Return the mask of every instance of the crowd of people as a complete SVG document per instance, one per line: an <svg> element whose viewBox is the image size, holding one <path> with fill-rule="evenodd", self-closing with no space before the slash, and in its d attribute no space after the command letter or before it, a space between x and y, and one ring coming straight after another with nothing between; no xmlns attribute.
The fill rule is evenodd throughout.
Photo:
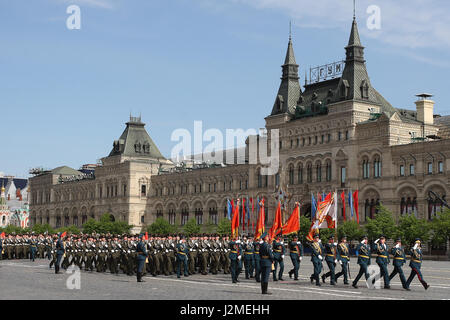
<svg viewBox="0 0 450 320"><path fill-rule="evenodd" d="M285 256L289 255L293 268L288 273L289 277L299 281L300 264L304 255L304 247L296 235L286 242L278 235L272 241L267 233L256 239L251 235L238 237L234 239L216 234L196 234L187 238L181 234L159 235L141 235L85 234L80 235L60 233L51 235L47 234L10 234L0 239L0 259L49 259L49 268L54 268L55 273L60 273L60 268L67 269L73 265L88 272L109 272L113 274L123 273L130 276L137 275L137 282L143 282L142 276L148 274L154 277L163 275L168 276L176 274L178 278L199 273L203 275L223 273L230 274L233 283L239 283L239 275L243 273L246 279L253 279L261 284L262 293L269 294L267 290L269 278L271 273L273 281L283 281ZM351 284L355 289L362 276L369 280L368 267L374 254L386 289L390 289L390 280L398 274L404 289L409 290L410 283L417 275L424 288L428 289L429 285L425 282L421 273L422 253L419 238L409 253L411 273L407 280L401 267L408 261L400 239L396 239L396 245L389 250L386 244L386 238L382 236L370 245L365 235L357 247L357 263L361 269ZM330 285L335 285L341 276L345 285L349 285L350 248L344 235L338 243L332 235L326 244L322 244L318 234L315 234L312 242L306 242L311 249L311 259L314 271L309 280L319 286L330 277ZM391 255L394 269L390 275L387 267L390 262ZM328 267L328 273L323 272L323 261ZM341 265L341 270L336 272L337 265Z"/></svg>

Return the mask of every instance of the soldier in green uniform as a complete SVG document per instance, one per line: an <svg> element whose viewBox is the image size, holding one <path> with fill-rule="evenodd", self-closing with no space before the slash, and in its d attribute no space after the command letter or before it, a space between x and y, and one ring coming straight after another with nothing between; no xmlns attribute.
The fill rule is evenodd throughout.
<svg viewBox="0 0 450 320"><path fill-rule="evenodd" d="M417 275L419 280L423 286L426 291L430 286L427 283L423 278L421 271L421 266L423 258L423 256L421 248L421 239L417 238L414 246L411 250L411 258L410 262L411 272L409 277L406 283L406 287L409 289L411 283L415 276Z"/></svg>
<svg viewBox="0 0 450 320"><path fill-rule="evenodd" d="M144 268L148 254L143 241L144 234L140 234L139 237L139 241L136 246L136 260L137 268L136 272L137 276L137 282L145 282L142 278L142 272Z"/></svg>
<svg viewBox="0 0 450 320"><path fill-rule="evenodd" d="M360 267L359 273L358 274L351 285L355 288L358 288L357 284L360 278L364 275L366 280L369 278L369 274L367 269L371 262L370 260L371 250L371 249L368 243L368 240L367 236L364 236L360 244L358 244L357 249L357 253L358 259L357 263Z"/></svg>
<svg viewBox="0 0 450 320"><path fill-rule="evenodd" d="M239 239L233 240L232 240L229 245L231 250L230 251L229 255L231 262L231 271L232 283L236 283L241 281L237 280L241 269L240 267L240 263L242 256L241 257L242 253L241 241Z"/></svg>
<svg viewBox="0 0 450 320"><path fill-rule="evenodd" d="M377 255L376 262L378 265L380 269L381 277L383 277L384 281L384 288L386 289L390 289L390 284L389 275L387 267L390 261L388 248L385 242L386 240L385 236L381 235L375 242L373 246L373 250Z"/></svg>
<svg viewBox="0 0 450 320"><path fill-rule="evenodd" d="M401 239L397 237L396 241L396 245L392 248L390 252L393 256L393 263L394 269L390 275L388 280L391 280L395 277L398 273L403 287L404 289L409 290L409 289L406 285L406 279L402 269L403 264L407 263L406 262L406 256L403 248L402 247Z"/></svg>
<svg viewBox="0 0 450 320"><path fill-rule="evenodd" d="M184 237L182 237L184 236L180 237L180 241L177 245L176 248L176 255L177 263L176 268L177 278L181 278L181 269L183 268L185 278L189 276L188 269L188 256L189 250L186 244Z"/></svg>
<svg viewBox="0 0 450 320"><path fill-rule="evenodd" d="M344 276L344 283L345 285L349 284L348 279L348 271L350 260L350 253L349 255L350 250L348 245L347 242L347 238L345 235L341 237L341 241L337 247L338 256L338 260L342 268L342 270L338 273L337 273L335 277L336 281L340 276Z"/></svg>
<svg viewBox="0 0 450 320"><path fill-rule="evenodd" d="M254 248L253 244L247 237L243 237L243 242L242 247L244 254L244 259L245 277L246 279L253 278L254 264Z"/></svg>
<svg viewBox="0 0 450 320"><path fill-rule="evenodd" d="M28 243L29 243L30 251L30 259L33 263L35 260L38 248L38 244L37 237L33 234L31 238Z"/></svg>
<svg viewBox="0 0 450 320"><path fill-rule="evenodd" d="M325 260L329 269L328 273L322 275L322 280L324 284L327 277L331 278L330 282L331 286L336 284L335 275L335 267L338 260L337 249L337 245L335 242L334 236L330 236L328 239L328 243L325 246Z"/></svg>
<svg viewBox="0 0 450 320"><path fill-rule="evenodd" d="M284 270L284 261L285 251L284 242L278 234L276 240L274 240L272 244L274 260L274 268L272 271L273 277L273 281L279 281L277 280L283 281L283 278L282 278ZM277 270L279 264L279 271L277 276Z"/></svg>
<svg viewBox="0 0 450 320"><path fill-rule="evenodd" d="M313 242L309 244L312 250L311 259L311 260L313 264L314 271L310 278L312 284L315 279L316 283L316 286L321 286L319 276L322 270L322 265L324 248L320 242L320 238L319 234L316 233L313 238Z"/></svg>
<svg viewBox="0 0 450 320"><path fill-rule="evenodd" d="M267 291L268 289L268 284L271 270L274 259L272 249L268 242L269 238L267 232L264 232L261 237L262 241L260 245L259 251L261 268L261 286L262 294L266 294L270 295L271 293Z"/></svg>
<svg viewBox="0 0 450 320"><path fill-rule="evenodd" d="M293 265L293 269L289 271L289 276L291 279L293 274L294 276L294 280L298 281L298 272L300 267L300 263L302 259L303 255L303 247L300 241L299 240L297 235L294 235L292 241L290 241L289 246L289 251L291 260Z"/></svg>

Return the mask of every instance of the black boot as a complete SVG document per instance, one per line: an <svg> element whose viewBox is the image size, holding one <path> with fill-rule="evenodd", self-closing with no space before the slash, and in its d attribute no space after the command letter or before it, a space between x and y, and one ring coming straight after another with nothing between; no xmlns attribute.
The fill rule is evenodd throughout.
<svg viewBox="0 0 450 320"><path fill-rule="evenodd" d="M265 288L265 294L270 295L272 294L266 290L268 290L268 282L266 282L265 284L264 282Z"/></svg>
<svg viewBox="0 0 450 320"><path fill-rule="evenodd" d="M261 282L261 288L262 294L266 294L265 289L265 283Z"/></svg>

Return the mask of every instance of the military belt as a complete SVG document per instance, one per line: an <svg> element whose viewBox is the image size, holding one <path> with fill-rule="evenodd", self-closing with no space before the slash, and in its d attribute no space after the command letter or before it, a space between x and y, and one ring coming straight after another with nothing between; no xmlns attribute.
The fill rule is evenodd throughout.
<svg viewBox="0 0 450 320"><path fill-rule="evenodd" d="M178 252L178 254L186 255L186 253L182 252Z"/></svg>
<svg viewBox="0 0 450 320"><path fill-rule="evenodd" d="M417 263L421 263L421 261L413 259L411 260Z"/></svg>
<svg viewBox="0 0 450 320"><path fill-rule="evenodd" d="M276 252L281 252L281 250L273 250Z"/></svg>
<svg viewBox="0 0 450 320"><path fill-rule="evenodd" d="M341 255L341 257L348 259L350 258L347 256Z"/></svg>
<svg viewBox="0 0 450 320"><path fill-rule="evenodd" d="M261 256L261 258L265 259L269 259L269 256Z"/></svg>
<svg viewBox="0 0 450 320"><path fill-rule="evenodd" d="M400 260L404 260L404 258L402 257L395 257L394 259Z"/></svg>
<svg viewBox="0 0 450 320"><path fill-rule="evenodd" d="M231 253L236 253L237 255L237 251L231 251Z"/></svg>
<svg viewBox="0 0 450 320"><path fill-rule="evenodd" d="M255 254L259 254L260 253L255 251Z"/></svg>
<svg viewBox="0 0 450 320"><path fill-rule="evenodd" d="M254 253L252 252L245 252L244 254L250 255Z"/></svg>
<svg viewBox="0 0 450 320"><path fill-rule="evenodd" d="M327 256L334 257L334 255L332 254L327 254Z"/></svg>
<svg viewBox="0 0 450 320"><path fill-rule="evenodd" d="M361 255L359 255L360 257L369 259L369 256Z"/></svg>
<svg viewBox="0 0 450 320"><path fill-rule="evenodd" d="M389 258L387 256L383 255L378 255L378 257L385 258Z"/></svg>

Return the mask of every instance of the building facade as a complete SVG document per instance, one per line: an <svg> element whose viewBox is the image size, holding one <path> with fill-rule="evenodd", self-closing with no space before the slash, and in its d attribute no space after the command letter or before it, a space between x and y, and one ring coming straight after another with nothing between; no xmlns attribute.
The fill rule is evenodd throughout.
<svg viewBox="0 0 450 320"><path fill-rule="evenodd" d="M279 130L279 150L280 168L277 174L266 176L261 174L262 165L248 163L222 166L197 166L193 168L177 167L161 155L139 121L129 121L126 131L138 127L145 140L125 133L114 144L113 150L89 179L63 180L81 173L60 169L30 178L32 223L48 222L56 226L83 223L89 217L97 218L105 211L136 226L136 230L160 217L167 219L172 225L182 225L194 217L199 225L216 224L227 215L227 199L244 198L266 198L267 225L272 223L275 210L275 190L281 185L292 196L286 211L292 210L295 200L301 203L301 214L308 215L311 211L311 196L333 191L344 192L359 190L359 215L362 222L376 214L377 204L382 203L398 217L402 214L411 213L420 218L429 219L444 208L442 202L450 191L450 117L435 115L431 95L419 95L414 110L399 109L392 106L372 85L366 66L363 46L360 40L357 24L354 18L340 73L326 79L319 73L318 78L300 79L291 37L282 69L281 83L270 114L266 117L267 143L271 145L271 130Z"/></svg>

